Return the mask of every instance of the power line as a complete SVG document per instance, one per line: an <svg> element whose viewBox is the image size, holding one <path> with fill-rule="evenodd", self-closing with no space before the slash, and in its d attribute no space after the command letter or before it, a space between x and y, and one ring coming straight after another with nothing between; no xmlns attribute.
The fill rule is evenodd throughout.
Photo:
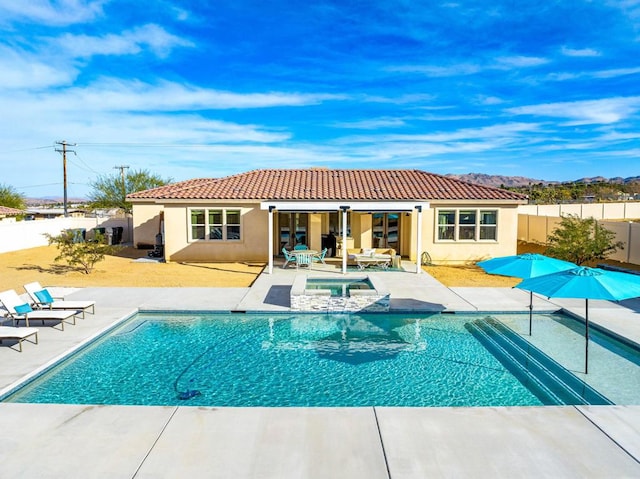
<svg viewBox="0 0 640 479"><path fill-rule="evenodd" d="M82 158L81 156L76 153L76 158L83 164L73 163L80 168L95 174L100 175L100 173L89 166Z"/></svg>
<svg viewBox="0 0 640 479"><path fill-rule="evenodd" d="M219 143L213 144L185 144L163 143L82 143L77 145L79 145L84 147L89 146L96 146L103 147L101 146L118 147L155 148L190 148L192 147L197 148L218 147L221 145Z"/></svg>
<svg viewBox="0 0 640 479"><path fill-rule="evenodd" d="M53 148L55 146L53 145L46 145L48 146L44 146L28 148L14 150L10 150L4 153L12 153L28 151L36 150Z"/></svg>
<svg viewBox="0 0 640 479"><path fill-rule="evenodd" d="M55 182L57 183L42 184L36 185L30 185L17 187L18 189L22 189L35 188L49 186L58 186L62 183L59 182Z"/></svg>

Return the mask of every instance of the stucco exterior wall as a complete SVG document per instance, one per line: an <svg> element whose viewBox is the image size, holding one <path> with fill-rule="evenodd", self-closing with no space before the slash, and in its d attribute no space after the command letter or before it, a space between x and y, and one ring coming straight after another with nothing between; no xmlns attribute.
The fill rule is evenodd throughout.
<svg viewBox="0 0 640 479"><path fill-rule="evenodd" d="M268 262L268 212L260 209L259 204L226 202L222 203L194 203L185 204L166 204L164 208L165 230L165 260L172 261L210 262L257 261ZM241 240L219 241L201 240L189 241L189 214L190 208L233 208L241 210Z"/></svg>
<svg viewBox="0 0 640 479"><path fill-rule="evenodd" d="M462 205L454 203L446 204L440 204L432 203L430 208L423 212L422 239L422 250L428 252L434 264L464 264L474 262L492 257L504 256L517 254L518 216L517 205L499 205L488 203L479 203L471 205ZM442 241L437 239L437 228L436 209L461 209L466 207L474 209L498 209L497 230L497 241ZM411 260L415 261L416 240L411 238Z"/></svg>
<svg viewBox="0 0 640 479"><path fill-rule="evenodd" d="M195 202L159 205L142 203L134 205L135 242L154 243L160 223L160 211L164 216L164 228L165 258L169 261L213 262L220 261L268 261L269 250L268 241L268 211L260 209L260 204L247 202ZM422 251L427 251L435 264L463 264L490 257L517 254L518 226L518 205L498 205L488 202L475 204L450 202L433 204L422 212ZM497 241L437 241L436 208L456 208L498 209ZM234 241L189 240L190 208L239 208L241 212L241 240ZM417 212L400 216L400 238L402 255L416 262L417 238ZM371 214L354 212L351 216L351 231L354 238L354 248L371 247ZM309 214L309 235L312 249L321 250L320 238L327 220L324 213ZM274 220L274 242L278 242L278 223Z"/></svg>
<svg viewBox="0 0 640 479"><path fill-rule="evenodd" d="M354 248L372 248L372 214L368 213L352 213L351 217L352 221L351 228L351 235L354 239Z"/></svg>
<svg viewBox="0 0 640 479"><path fill-rule="evenodd" d="M141 204L133 204L132 212L133 214L133 243L135 247L142 245L154 245L156 236L160 231L160 214L164 206L153 203L143 203Z"/></svg>

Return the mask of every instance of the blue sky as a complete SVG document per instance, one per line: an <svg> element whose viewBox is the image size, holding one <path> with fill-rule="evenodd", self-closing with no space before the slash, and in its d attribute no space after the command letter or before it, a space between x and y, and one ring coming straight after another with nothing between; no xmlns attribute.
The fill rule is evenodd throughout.
<svg viewBox="0 0 640 479"><path fill-rule="evenodd" d="M564 181L589 176L640 176L640 0L515 2L501 1L344 0L303 2L283 1L60 0L0 1L0 135L2 139L0 183L11 185L27 196L62 195L62 160L53 143L61 139L75 144L67 166L69 196L85 196L98 175L113 175L118 165L147 170L173 180L224 176L259 168L303 168L315 166L359 168L415 168L442 174L485 173Z"/></svg>

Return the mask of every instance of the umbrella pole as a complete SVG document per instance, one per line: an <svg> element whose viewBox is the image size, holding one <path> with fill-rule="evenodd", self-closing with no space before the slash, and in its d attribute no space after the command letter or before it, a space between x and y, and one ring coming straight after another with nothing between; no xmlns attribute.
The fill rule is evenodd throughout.
<svg viewBox="0 0 640 479"><path fill-rule="evenodd" d="M588 358L589 336L589 330L588 307L588 299L589 298L585 299L586 306L585 323L585 374L589 373L588 372Z"/></svg>
<svg viewBox="0 0 640 479"><path fill-rule="evenodd" d="M529 333L530 337L532 334L532 311L533 307L532 303L533 299L533 293L534 292L530 291L530 296L529 315Z"/></svg>

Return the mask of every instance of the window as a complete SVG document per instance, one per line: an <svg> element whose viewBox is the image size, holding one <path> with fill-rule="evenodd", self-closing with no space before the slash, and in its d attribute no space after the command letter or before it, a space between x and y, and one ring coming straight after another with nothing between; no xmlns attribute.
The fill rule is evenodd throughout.
<svg viewBox="0 0 640 479"><path fill-rule="evenodd" d="M205 239L205 210L191 210L191 236L193 240L200 239Z"/></svg>
<svg viewBox="0 0 640 479"><path fill-rule="evenodd" d="M455 220L456 214L455 210L442 210L438 212L438 240L455 240L455 226L456 222Z"/></svg>
<svg viewBox="0 0 640 479"><path fill-rule="evenodd" d="M479 240L497 240L497 210L480 210L480 235Z"/></svg>
<svg viewBox="0 0 640 479"><path fill-rule="evenodd" d="M460 210L459 213L458 240L474 240L476 233L476 210Z"/></svg>
<svg viewBox="0 0 640 479"><path fill-rule="evenodd" d="M479 241L483 240L492 241L497 241L497 210L460 209L460 210L450 209L452 210L439 210L437 214L438 221L437 226L437 239L444 241Z"/></svg>
<svg viewBox="0 0 640 479"><path fill-rule="evenodd" d="M194 209L190 210L190 222L191 240L230 241L236 241L241 239L241 223L240 225L241 211L238 209L222 209Z"/></svg>

